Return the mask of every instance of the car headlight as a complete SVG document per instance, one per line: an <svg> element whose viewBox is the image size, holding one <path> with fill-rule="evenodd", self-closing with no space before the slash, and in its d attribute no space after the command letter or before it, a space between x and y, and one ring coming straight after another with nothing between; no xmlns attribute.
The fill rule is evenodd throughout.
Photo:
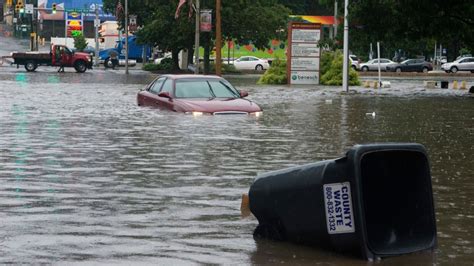
<svg viewBox="0 0 474 266"><path fill-rule="evenodd" d="M185 114L190 114L194 116L194 117L201 116L205 114L204 112L195 111L191 111L189 112L185 112Z"/></svg>
<svg viewBox="0 0 474 266"><path fill-rule="evenodd" d="M263 115L263 111L256 111L258 112L253 112L249 114L252 115L256 117L259 117Z"/></svg>

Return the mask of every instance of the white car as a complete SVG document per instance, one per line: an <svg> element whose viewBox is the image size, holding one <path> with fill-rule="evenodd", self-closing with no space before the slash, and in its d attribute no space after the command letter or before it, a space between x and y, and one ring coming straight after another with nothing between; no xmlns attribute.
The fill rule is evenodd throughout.
<svg viewBox="0 0 474 266"><path fill-rule="evenodd" d="M349 55L350 63L351 63L351 67L355 70L361 69L359 67L359 60L357 56L355 55Z"/></svg>
<svg viewBox="0 0 474 266"><path fill-rule="evenodd" d="M233 61L233 63L236 69L241 70L265 70L269 68L270 66L268 62L268 60L262 59L252 56L243 56Z"/></svg>
<svg viewBox="0 0 474 266"><path fill-rule="evenodd" d="M379 61L379 59L372 59L365 63L360 64L360 70L364 72L371 71L378 71ZM390 64L394 64L396 63L388 59L382 58L380 60L380 67L381 71L386 71L386 66Z"/></svg>
<svg viewBox="0 0 474 266"><path fill-rule="evenodd" d="M446 63L441 66L441 69L445 71L447 73L451 73L449 72L455 73L459 71L471 71L471 73L474 73L474 57L464 57L450 63Z"/></svg>

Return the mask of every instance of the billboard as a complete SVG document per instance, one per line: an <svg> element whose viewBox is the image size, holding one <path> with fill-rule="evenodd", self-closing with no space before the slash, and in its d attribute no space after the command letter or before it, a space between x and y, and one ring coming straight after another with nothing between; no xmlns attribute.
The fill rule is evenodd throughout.
<svg viewBox="0 0 474 266"><path fill-rule="evenodd" d="M95 16L95 8L97 7L99 11L99 17L102 21L111 20L115 20L115 15L107 13L103 11L103 4L102 0L38 0L38 6L40 9L38 16L40 19L47 20L66 20L64 11L73 12L73 11L80 12L84 13L84 20L94 20ZM51 9L53 3L56 3L57 9L56 14L52 14ZM47 10L40 10L42 9L49 9Z"/></svg>

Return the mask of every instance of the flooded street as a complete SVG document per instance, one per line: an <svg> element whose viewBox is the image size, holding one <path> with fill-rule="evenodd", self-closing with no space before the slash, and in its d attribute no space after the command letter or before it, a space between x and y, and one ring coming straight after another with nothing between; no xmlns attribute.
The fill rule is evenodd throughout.
<svg viewBox="0 0 474 266"><path fill-rule="evenodd" d="M258 118L247 116L206 116L196 117L136 106L136 92L154 77L140 72L128 78L118 72L96 71L79 74L68 72L61 75L45 68L35 73L26 73L23 69L0 72L0 254L0 263L128 264L291 264L367 265L368 262L315 248L265 240L254 240L252 234L258 222L255 218L240 218L241 194L247 192L256 175L264 172L342 156L354 144L374 142L416 142L425 145L430 155L438 232L438 249L434 254L424 253L386 259L368 264L399 265L471 265L474 260L474 144L474 98L461 91L424 90L420 84L395 83L392 89L382 93L360 88L363 93L344 95L339 93L340 88L296 88L256 86L251 79L229 78L240 89L248 90L251 98L263 107L264 115Z"/></svg>

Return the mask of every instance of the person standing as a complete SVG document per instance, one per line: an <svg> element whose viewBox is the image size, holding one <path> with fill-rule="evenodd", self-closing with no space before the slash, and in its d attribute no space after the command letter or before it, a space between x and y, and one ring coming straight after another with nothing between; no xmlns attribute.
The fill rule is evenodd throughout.
<svg viewBox="0 0 474 266"><path fill-rule="evenodd" d="M114 68L119 65L118 57L118 53L114 50L111 50L109 54L112 65L112 69L116 69Z"/></svg>
<svg viewBox="0 0 474 266"><path fill-rule="evenodd" d="M59 56L56 57L59 58L59 62L60 68L59 67L58 72L64 72L65 60L66 62L64 47L60 47L59 50Z"/></svg>

